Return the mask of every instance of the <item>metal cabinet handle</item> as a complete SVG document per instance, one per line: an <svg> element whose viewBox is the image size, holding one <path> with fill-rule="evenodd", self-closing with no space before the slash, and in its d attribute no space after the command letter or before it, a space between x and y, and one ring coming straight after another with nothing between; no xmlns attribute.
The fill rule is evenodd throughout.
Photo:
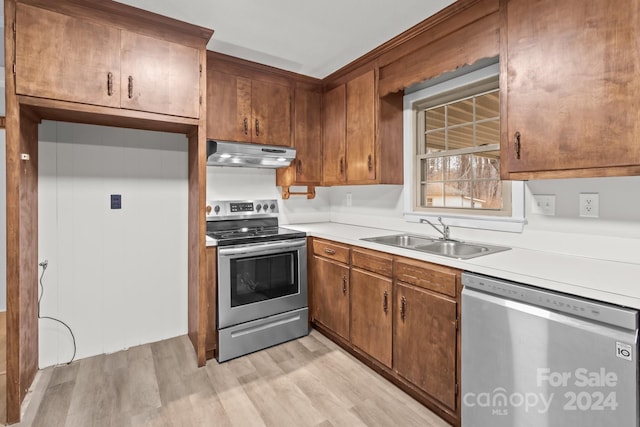
<svg viewBox="0 0 640 427"><path fill-rule="evenodd" d="M514 146L516 159L520 159L521 157L521 153L520 155L521 149L521 135L519 131L516 131L514 135Z"/></svg>
<svg viewBox="0 0 640 427"><path fill-rule="evenodd" d="M340 158L339 163L339 167L340 175L343 176L344 174L344 159L342 158Z"/></svg>
<svg viewBox="0 0 640 427"><path fill-rule="evenodd" d="M401 299L401 308L400 312L402 321L404 321L406 317L406 306L407 304L406 297L402 296Z"/></svg>
<svg viewBox="0 0 640 427"><path fill-rule="evenodd" d="M107 77L107 88L108 96L112 96L113 94L113 74L112 72L108 72Z"/></svg>
<svg viewBox="0 0 640 427"><path fill-rule="evenodd" d="M248 135L248 119L245 117L243 120L243 131L245 135Z"/></svg>
<svg viewBox="0 0 640 427"><path fill-rule="evenodd" d="M385 314L388 313L388 291L385 290L384 292L383 299L383 309Z"/></svg>
<svg viewBox="0 0 640 427"><path fill-rule="evenodd" d="M130 76L128 78L128 98L131 99L133 98L133 78L134 77Z"/></svg>
<svg viewBox="0 0 640 427"><path fill-rule="evenodd" d="M297 174L300 175L302 174L302 160L298 159L297 158L297 162L296 166L297 170Z"/></svg>
<svg viewBox="0 0 640 427"><path fill-rule="evenodd" d="M259 119L256 119L255 122L255 132L256 136L260 136Z"/></svg>
<svg viewBox="0 0 640 427"><path fill-rule="evenodd" d="M326 253L330 255L334 255L336 253L335 250L329 248L325 248L324 251Z"/></svg>
<svg viewBox="0 0 640 427"><path fill-rule="evenodd" d="M342 281L342 287L343 295L346 295L347 291L347 280L346 276L343 276Z"/></svg>
<svg viewBox="0 0 640 427"><path fill-rule="evenodd" d="M368 161L367 166L368 164L368 170L371 171L372 171L373 167L372 159L372 155L370 153L368 156Z"/></svg>

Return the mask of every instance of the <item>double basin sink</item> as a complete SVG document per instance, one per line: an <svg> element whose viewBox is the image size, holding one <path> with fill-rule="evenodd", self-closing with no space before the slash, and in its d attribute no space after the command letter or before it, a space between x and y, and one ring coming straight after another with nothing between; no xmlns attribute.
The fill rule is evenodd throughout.
<svg viewBox="0 0 640 427"><path fill-rule="evenodd" d="M460 259L468 259L508 250L508 247L463 242L455 240L448 240L405 234L391 235L360 239L366 241L368 241L413 250L426 253Z"/></svg>

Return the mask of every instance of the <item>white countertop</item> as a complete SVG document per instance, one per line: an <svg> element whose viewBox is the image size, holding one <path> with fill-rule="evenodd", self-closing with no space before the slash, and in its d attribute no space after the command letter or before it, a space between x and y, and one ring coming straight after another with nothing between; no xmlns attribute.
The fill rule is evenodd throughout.
<svg viewBox="0 0 640 427"><path fill-rule="evenodd" d="M329 222L323 223L295 224L282 225L285 227L306 232L310 236L322 238L416 259L501 278L570 294L640 309L640 264L600 260L591 258L558 254L549 252L517 248L467 260L462 260L429 254L361 240L359 239L403 233L399 231L365 227Z"/></svg>

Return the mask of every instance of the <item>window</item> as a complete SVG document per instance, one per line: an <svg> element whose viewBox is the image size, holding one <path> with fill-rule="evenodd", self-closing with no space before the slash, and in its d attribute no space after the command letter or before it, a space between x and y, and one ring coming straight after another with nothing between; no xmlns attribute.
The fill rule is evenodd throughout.
<svg viewBox="0 0 640 427"><path fill-rule="evenodd" d="M508 183L503 184L500 179L500 144L499 91L497 77L487 83L466 89L477 93L462 97L458 94L452 94L457 98L451 101L442 102L443 97L437 96L417 105L416 110L418 124L416 143L416 162L415 166L418 192L416 199L416 208L442 208L500 212L510 204L503 204L503 194L509 197Z"/></svg>
<svg viewBox="0 0 640 427"><path fill-rule="evenodd" d="M524 222L524 184L500 180L500 118L498 64L494 64L475 70L463 70L441 78L434 82L426 82L426 87L405 96L405 205L407 220L416 220L423 217L438 216L456 219L456 225L482 228L503 229L489 224L493 222L515 222L515 227L505 227L516 232Z"/></svg>

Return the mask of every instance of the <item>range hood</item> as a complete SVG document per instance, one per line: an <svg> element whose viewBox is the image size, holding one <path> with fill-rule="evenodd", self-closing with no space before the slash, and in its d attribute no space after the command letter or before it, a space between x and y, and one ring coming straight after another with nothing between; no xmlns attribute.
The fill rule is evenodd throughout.
<svg viewBox="0 0 640 427"><path fill-rule="evenodd" d="M246 143L212 140L207 140L207 165L222 166L250 167L257 168L279 168L289 166L296 155L295 148Z"/></svg>

